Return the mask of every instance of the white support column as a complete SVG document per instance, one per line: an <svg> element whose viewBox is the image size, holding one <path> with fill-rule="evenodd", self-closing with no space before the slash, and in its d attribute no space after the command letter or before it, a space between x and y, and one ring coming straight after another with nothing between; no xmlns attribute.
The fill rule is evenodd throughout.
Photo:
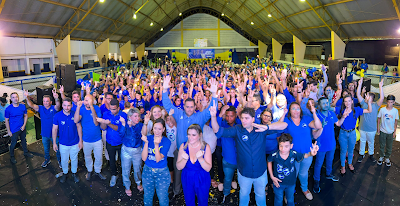
<svg viewBox="0 0 400 206"><path fill-rule="evenodd" d="M31 74L30 69L30 63L28 55L27 57L26 55L24 61L25 59L25 73L26 75L30 75Z"/></svg>

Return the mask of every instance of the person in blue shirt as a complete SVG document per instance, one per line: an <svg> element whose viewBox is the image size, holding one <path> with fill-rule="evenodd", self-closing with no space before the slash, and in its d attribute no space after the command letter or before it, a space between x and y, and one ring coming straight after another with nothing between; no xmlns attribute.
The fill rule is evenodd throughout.
<svg viewBox="0 0 400 206"><path fill-rule="evenodd" d="M100 106L101 116L102 117L103 117L105 113L110 111L110 103L113 98L113 94L110 92L106 92L104 95L105 101L104 99L104 103ZM107 161L108 163L109 161L109 155L107 150L106 147L107 144L106 137L107 130L103 130L102 133L102 139L104 151L104 155Z"/></svg>
<svg viewBox="0 0 400 206"><path fill-rule="evenodd" d="M352 68L351 72L356 72L357 70L357 63L355 59L354 59L352 63Z"/></svg>
<svg viewBox="0 0 400 206"><path fill-rule="evenodd" d="M28 151L26 141L26 125L28 117L27 114L27 110L25 105L19 102L19 97L18 93L14 92L10 94L10 97L12 104L7 107L5 111L5 123L8 136L11 138L11 142L9 152L10 150L10 162L15 165L17 162L14 156L14 151L18 138L21 140L21 144L24 152L24 156L32 158L33 154Z"/></svg>
<svg viewBox="0 0 400 206"><path fill-rule="evenodd" d="M237 167L235 142L233 138L220 138L220 136L217 136L221 142L223 161L222 159L222 164L224 176L223 185L223 192L224 196L222 202L222 203L226 202L226 197L230 194L231 186L232 185L236 185L236 188L233 186L235 190L237 187L237 183L233 181L233 176ZM217 124L224 128L229 128L242 123L240 121L237 117L236 108L231 106L224 112L225 116L225 121L220 117L215 116L218 115L214 106L210 107L211 121L218 121L213 124ZM217 130L213 132L219 132Z"/></svg>
<svg viewBox="0 0 400 206"><path fill-rule="evenodd" d="M363 109L359 107L354 107L353 98L349 95L343 96L343 103L341 107L336 107L336 113L340 119L344 116L346 117L341 127L339 135L340 152L340 156L341 168L340 172L343 177L346 172L345 168L346 152L348 157L348 167L352 173L356 172L352 163L353 159L353 153L356 141L356 133L355 128L358 117L365 113L372 113L372 108L370 100L369 102L370 96L367 92L365 100L368 104L368 109Z"/></svg>
<svg viewBox="0 0 400 206"><path fill-rule="evenodd" d="M94 100L92 95L89 94L84 97L84 102L80 101L77 104L77 109L74 114L74 119L75 123L81 123L82 127L78 127L78 130L81 129L82 136L83 142L83 149L85 160L85 165L87 169L86 180L90 181L93 171L93 166L95 171L95 175L99 177L100 179L104 180L107 178L101 173L103 156L103 145L102 141L100 125L98 121L97 122L97 117L102 117L100 109L97 105L93 105ZM94 166L93 164L92 153L93 153L95 159Z"/></svg>
<svg viewBox="0 0 400 206"><path fill-rule="evenodd" d="M278 122L268 125L259 125L254 123L255 119L255 112L253 108L245 107L241 113L241 123L243 124L228 128L221 127L217 124L211 124L214 131L218 129L217 136L234 138L236 147L238 174L238 179L240 187L239 200L239 206L247 206L249 202L252 185L254 185L255 198L258 205L266 205L265 188L268 182L267 171L267 167L265 146L266 136L276 132L270 130L282 130L287 127L287 123L283 122Z"/></svg>
<svg viewBox="0 0 400 206"><path fill-rule="evenodd" d="M5 120L5 112L6 108L10 105L7 102L6 98L2 97L0 97L0 122L6 121Z"/></svg>
<svg viewBox="0 0 400 206"><path fill-rule="evenodd" d="M154 192L156 192L158 197L160 206L168 206L169 204L168 190L171 180L171 178L167 164L167 154L171 145L171 141L166 137L166 132L165 121L160 118L155 120L152 131L152 135L148 136L142 136L143 143L142 159L145 163L143 169L142 179L143 183L144 195L144 206L153 206L153 202ZM185 205L190 205L187 201ZM139 130L136 132L140 133Z"/></svg>
<svg viewBox="0 0 400 206"><path fill-rule="evenodd" d="M121 159L122 175L123 183L125 187L125 192L128 196L132 196L132 192L130 188L131 184L130 178L131 170L133 164L134 176L138 191L143 191L142 180L142 162L141 158L142 148L142 142L141 138L142 136L141 131L143 127L143 123L140 122L140 111L136 108L130 108L127 114L128 118L127 123L123 121L119 128L119 132L122 137Z"/></svg>
<svg viewBox="0 0 400 206"><path fill-rule="evenodd" d="M52 126L54 116L60 109L60 102L58 96L54 88L52 91L54 99L55 99L56 105L52 105L51 97L48 95L43 95L43 105L36 105L29 99L29 95L27 91L24 91L24 95L26 98L27 104L33 109L40 114L41 126L41 130L42 142L44 149L44 155L45 159L41 166L46 168L50 161L50 144L52 141ZM59 165L61 168L61 159L59 151L56 154Z"/></svg>
<svg viewBox="0 0 400 206"><path fill-rule="evenodd" d="M62 105L63 110L54 115L52 132L53 142L53 149L56 153L59 149L60 151L63 174L60 178L60 183L65 183L69 169L69 159L71 162L71 167L72 177L75 183L79 182L79 178L76 173L77 173L78 161L78 152L82 149L83 145L82 138L82 133L78 133L77 127L81 127L80 123L76 124L74 121L74 112L76 111L71 110L72 106L72 100L69 98L64 98ZM56 140L59 133L59 148L57 145Z"/></svg>
<svg viewBox="0 0 400 206"><path fill-rule="evenodd" d="M313 190L316 194L320 192L320 188L319 186L321 169L325 159L326 171L326 179L329 179L335 182L339 181L339 178L332 174L332 166L335 152L336 148L336 142L334 129L334 125L340 127L347 116L343 116L339 121L336 115L332 110L331 112L329 101L327 97L321 97L318 101L319 110L317 110L317 115L320 120L322 124L322 128L314 132L314 137L318 137L317 141L319 146L319 150L316 156L314 168L314 183Z"/></svg>
<svg viewBox="0 0 400 206"><path fill-rule="evenodd" d="M121 123L122 119L126 119L127 115L119 109L119 103L117 99L112 99L110 103L110 111L104 113L103 118L98 118L97 120L101 125L101 129L106 130L106 148L110 157L109 162L111 173L110 187L115 186L118 176L116 164L116 155L118 152L118 156L121 157L121 152L122 138L118 132L118 128Z"/></svg>
<svg viewBox="0 0 400 206"><path fill-rule="evenodd" d="M293 150L294 150L300 153L307 153L312 144L312 136L311 129L321 129L322 127L321 122L317 116L316 111L313 105L311 105L310 110L313 115L312 117L306 116L304 115L298 102L292 102L289 108L288 114L284 121L288 125L284 133L290 134L293 138ZM306 158L299 162L295 162L296 170L296 174L300 181L302 191L305 196L309 201L313 199L312 193L308 190L308 175L309 169L312 163L313 158Z"/></svg>
<svg viewBox="0 0 400 206"><path fill-rule="evenodd" d="M367 73L368 67L368 65L365 61L364 59L363 62L360 67L362 69L364 69L364 73Z"/></svg>
<svg viewBox="0 0 400 206"><path fill-rule="evenodd" d="M285 191L287 203L287 206L294 206L294 195L296 183L296 173L297 169L294 164L303 160L303 158L311 158L317 154L319 147L315 142L310 148L310 152L304 153L300 153L294 150L293 149L293 139L290 134L285 133L280 136L278 140L279 144L279 150L275 152L268 157L268 170L271 178L273 182L273 186L275 195L274 204L276 206L283 206L283 194Z"/></svg>
<svg viewBox="0 0 400 206"><path fill-rule="evenodd" d="M191 206L195 206L195 199L197 195L197 201L199 206L208 206L208 201L209 191L211 184L211 178L209 172L212 167L212 157L211 150L209 145L203 141L203 135L201 127L197 123L189 126L187 130L188 140L180 145L178 159L176 165L177 169L182 170L182 184L184 195L186 205Z"/></svg>
<svg viewBox="0 0 400 206"><path fill-rule="evenodd" d="M181 110L174 106L169 98L168 93L170 86L171 76L165 76L163 82L163 92L162 101L163 105L168 113L172 108L175 111L173 116L177 123L177 145L181 145L182 143L187 141L187 133L186 131L190 125L195 124L199 124L201 128L210 118L209 108L207 108L201 112L195 113L195 103L193 99L189 98L185 100L184 106L184 110ZM181 191L181 171L177 170L178 171L174 171L174 185L173 189L174 193L174 196L178 195ZM209 89L212 94L212 98L211 102L217 102L217 95L218 83L215 79L211 79L210 82L210 89ZM178 156L178 151L175 151L174 155L175 160ZM211 103L208 105L211 106Z"/></svg>
<svg viewBox="0 0 400 206"><path fill-rule="evenodd" d="M143 107L145 106L145 102L142 98L142 96L140 92L141 91L136 91L135 98L132 103L132 106L135 107Z"/></svg>

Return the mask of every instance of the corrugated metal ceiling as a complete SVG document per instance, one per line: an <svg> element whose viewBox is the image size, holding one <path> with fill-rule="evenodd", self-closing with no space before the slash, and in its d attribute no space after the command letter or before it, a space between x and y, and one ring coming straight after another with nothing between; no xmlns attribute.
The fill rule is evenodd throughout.
<svg viewBox="0 0 400 206"><path fill-rule="evenodd" d="M90 39L94 41L103 41L106 37L113 41L125 42L130 40L134 43L141 43L177 18L180 12L197 7L208 7L225 14L225 18L230 18L237 25L254 37L259 37L266 41L270 41L272 37L283 43L292 41L292 33L305 42L325 40L330 39L330 28L338 34L342 39L375 38L400 38L397 31L400 26L400 22L391 0L308 0L304 2L297 0L192 0L149 0L146 4L146 0L105 0L105 3L98 3L89 14L85 17L71 34L72 38ZM79 20L77 14L72 20L72 27L83 17L88 9L93 5L94 1L80 0L7 0L0 16L0 28L5 35L22 35L26 34L44 37L55 37L75 12L79 13ZM132 14L145 4L137 14L137 18L133 19ZM77 8L82 4L82 9ZM154 26L149 26L152 21ZM254 21L254 25L249 24ZM325 24L329 25L329 29Z"/></svg>

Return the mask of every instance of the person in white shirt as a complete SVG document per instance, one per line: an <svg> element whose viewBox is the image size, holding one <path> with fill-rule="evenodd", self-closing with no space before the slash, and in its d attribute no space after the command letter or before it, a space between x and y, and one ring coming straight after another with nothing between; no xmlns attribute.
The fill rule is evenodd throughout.
<svg viewBox="0 0 400 206"><path fill-rule="evenodd" d="M379 139L380 149L380 154L379 152L380 157L377 164L381 166L385 157L386 166L391 166L390 157L392 150L393 141L396 137L396 130L397 124L399 117L398 110L392 106L395 104L395 96L391 95L388 95L387 100L387 106L383 108L379 111L377 124L378 126L378 131L380 131ZM386 148L386 153L385 151Z"/></svg>

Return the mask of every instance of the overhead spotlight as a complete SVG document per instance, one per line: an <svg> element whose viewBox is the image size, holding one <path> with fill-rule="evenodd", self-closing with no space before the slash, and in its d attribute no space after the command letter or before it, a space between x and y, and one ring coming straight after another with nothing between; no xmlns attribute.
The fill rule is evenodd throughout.
<svg viewBox="0 0 400 206"><path fill-rule="evenodd" d="M179 13L179 16L182 16L182 13Z"/></svg>
<svg viewBox="0 0 400 206"><path fill-rule="evenodd" d="M272 15L270 14L268 14L268 17L272 17Z"/></svg>
<svg viewBox="0 0 400 206"><path fill-rule="evenodd" d="M137 17L135 13L133 16L133 19L136 19Z"/></svg>
<svg viewBox="0 0 400 206"><path fill-rule="evenodd" d="M251 25L254 25L254 22L251 22Z"/></svg>
<svg viewBox="0 0 400 206"><path fill-rule="evenodd" d="M399 44L396 45L399 46Z"/></svg>
<svg viewBox="0 0 400 206"><path fill-rule="evenodd" d="M400 32L400 28L396 31L398 31L399 34Z"/></svg>
<svg viewBox="0 0 400 206"><path fill-rule="evenodd" d="M161 28L160 31L163 31L163 28Z"/></svg>
<svg viewBox="0 0 400 206"><path fill-rule="evenodd" d="M305 0L300 0L301 2L305 2Z"/></svg>
<svg viewBox="0 0 400 206"><path fill-rule="evenodd" d="M222 13L221 16L224 16L224 13Z"/></svg>
<svg viewBox="0 0 400 206"><path fill-rule="evenodd" d="M99 0L100 3L102 3L106 0Z"/></svg>
<svg viewBox="0 0 400 206"><path fill-rule="evenodd" d="M152 23L151 21L150 26L153 26L153 22Z"/></svg>

